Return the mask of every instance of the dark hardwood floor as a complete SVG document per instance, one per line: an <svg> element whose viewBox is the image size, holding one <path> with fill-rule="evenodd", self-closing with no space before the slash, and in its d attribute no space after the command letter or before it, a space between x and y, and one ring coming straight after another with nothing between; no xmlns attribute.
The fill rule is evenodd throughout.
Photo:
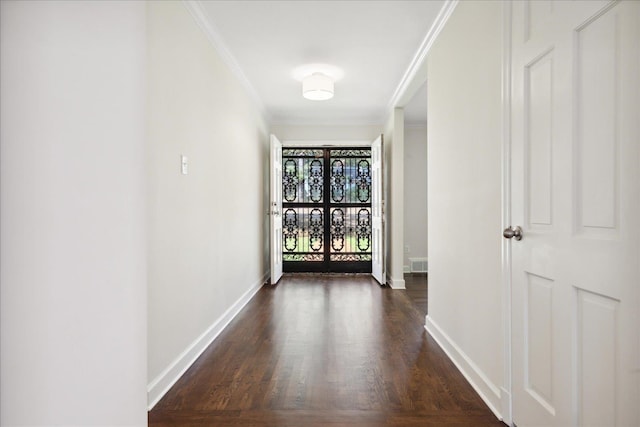
<svg viewBox="0 0 640 427"><path fill-rule="evenodd" d="M423 328L426 305L426 278L407 284L407 292L378 286L370 277L354 275L285 275L277 286L264 286L234 320L149 414L149 426L271 426L275 427L366 426L504 426L494 416Z"/></svg>
<svg viewBox="0 0 640 427"><path fill-rule="evenodd" d="M410 273L404 275L407 298L408 297L416 309L420 311L423 315L423 318L427 313L427 277L426 273Z"/></svg>

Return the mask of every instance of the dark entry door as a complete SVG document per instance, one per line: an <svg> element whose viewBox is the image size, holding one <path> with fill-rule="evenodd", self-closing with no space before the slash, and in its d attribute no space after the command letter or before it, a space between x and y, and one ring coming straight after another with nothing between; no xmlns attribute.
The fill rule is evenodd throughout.
<svg viewBox="0 0 640 427"><path fill-rule="evenodd" d="M284 148L282 157L283 213L283 235L282 244L284 272L371 272L371 150L367 148Z"/></svg>

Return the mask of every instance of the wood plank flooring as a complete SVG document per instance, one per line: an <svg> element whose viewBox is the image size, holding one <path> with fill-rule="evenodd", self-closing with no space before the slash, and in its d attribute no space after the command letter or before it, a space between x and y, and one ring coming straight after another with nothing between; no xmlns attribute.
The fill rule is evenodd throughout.
<svg viewBox="0 0 640 427"><path fill-rule="evenodd" d="M425 311L403 291L381 287L369 277L354 275L285 275L277 286L264 286L234 320L148 415L151 427L178 426L253 426L257 427L382 426L504 426L494 416L423 328ZM426 310L426 288L424 304Z"/></svg>
<svg viewBox="0 0 640 427"><path fill-rule="evenodd" d="M427 277L426 273L410 273L404 275L406 291L407 296L417 310L422 313L423 317L427 314L427 305L428 301L427 296Z"/></svg>

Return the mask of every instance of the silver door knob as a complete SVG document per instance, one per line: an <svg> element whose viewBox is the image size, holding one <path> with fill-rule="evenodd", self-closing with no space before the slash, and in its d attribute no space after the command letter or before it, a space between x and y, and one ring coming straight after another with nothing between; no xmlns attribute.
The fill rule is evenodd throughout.
<svg viewBox="0 0 640 427"><path fill-rule="evenodd" d="M508 239L515 238L515 240L519 241L523 238L523 234L522 230L520 226L515 226L517 227L508 226L503 232L503 236Z"/></svg>

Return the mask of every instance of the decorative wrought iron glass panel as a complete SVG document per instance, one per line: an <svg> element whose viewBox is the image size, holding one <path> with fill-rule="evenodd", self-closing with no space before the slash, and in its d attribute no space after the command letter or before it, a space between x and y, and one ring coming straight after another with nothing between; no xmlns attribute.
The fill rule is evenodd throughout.
<svg viewBox="0 0 640 427"><path fill-rule="evenodd" d="M304 148L300 149L294 148L283 148L283 157L301 157L324 158L324 149L308 149Z"/></svg>
<svg viewBox="0 0 640 427"><path fill-rule="evenodd" d="M296 203L321 203L323 199L324 187L324 165L323 150L295 149L283 149L283 202Z"/></svg>
<svg viewBox="0 0 640 427"><path fill-rule="evenodd" d="M324 246L325 242L324 229L324 210L322 207L318 208L302 207L289 207L283 209L283 261L324 261Z"/></svg>
<svg viewBox="0 0 640 427"><path fill-rule="evenodd" d="M331 240L330 261L371 261L371 207L359 207L339 207L330 209L331 225Z"/></svg>
<svg viewBox="0 0 640 427"><path fill-rule="evenodd" d="M352 157L371 158L371 148L363 148L361 149L334 149L330 150L330 157Z"/></svg>
<svg viewBox="0 0 640 427"><path fill-rule="evenodd" d="M331 203L345 204L360 203L371 203L371 153L370 149L351 149L349 150L331 150L330 155L331 189L330 193Z"/></svg>
<svg viewBox="0 0 640 427"><path fill-rule="evenodd" d="M371 150L366 148L324 149L301 148L283 148L283 264L285 271L336 271L371 272Z"/></svg>

